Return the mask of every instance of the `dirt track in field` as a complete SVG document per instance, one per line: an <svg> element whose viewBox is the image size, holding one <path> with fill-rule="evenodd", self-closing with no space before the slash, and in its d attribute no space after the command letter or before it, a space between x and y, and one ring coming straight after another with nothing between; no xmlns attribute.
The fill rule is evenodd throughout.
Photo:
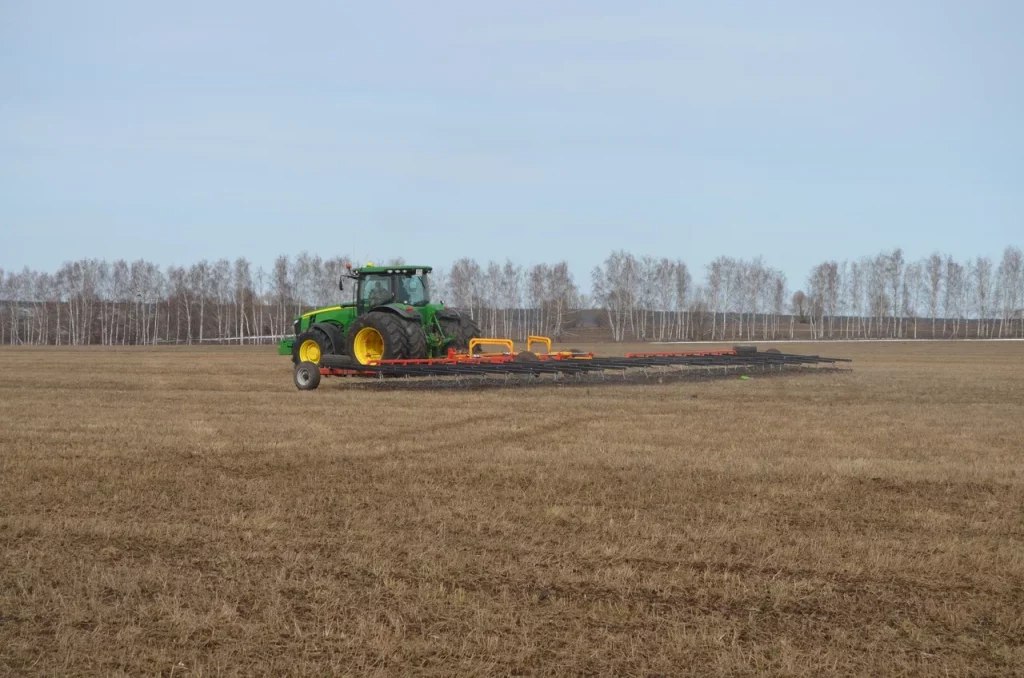
<svg viewBox="0 0 1024 678"><path fill-rule="evenodd" d="M328 378L316 392L297 392L291 384L290 363L266 348L0 349L0 675L449 674L825 674L1014 675L1024 668L1024 343L831 344L778 346L785 351L853 357L853 370L762 379L517 389L374 389ZM583 346L607 354L637 346Z"/></svg>

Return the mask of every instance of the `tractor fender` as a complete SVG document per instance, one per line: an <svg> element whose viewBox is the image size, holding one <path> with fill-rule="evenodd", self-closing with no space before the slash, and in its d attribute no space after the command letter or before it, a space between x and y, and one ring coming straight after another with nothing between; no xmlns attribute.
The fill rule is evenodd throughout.
<svg viewBox="0 0 1024 678"><path fill-rule="evenodd" d="M309 330L319 330L328 336L332 344L335 353L344 353L345 347L343 328L338 324L331 322L314 323Z"/></svg>
<svg viewBox="0 0 1024 678"><path fill-rule="evenodd" d="M394 303L373 307L372 311L378 311L389 312L400 316L405 319L420 322L421 317L418 311L413 307L404 304Z"/></svg>
<svg viewBox="0 0 1024 678"><path fill-rule="evenodd" d="M457 320L461 318L461 314L456 310L451 308L445 307L446 308L439 309L436 314L437 318L449 320Z"/></svg>

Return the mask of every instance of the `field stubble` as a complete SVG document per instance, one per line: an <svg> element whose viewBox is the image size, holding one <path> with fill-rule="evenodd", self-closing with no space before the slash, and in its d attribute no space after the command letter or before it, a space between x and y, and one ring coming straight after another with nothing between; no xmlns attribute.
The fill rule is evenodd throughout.
<svg viewBox="0 0 1024 678"><path fill-rule="evenodd" d="M314 393L292 387L289 362L264 348L0 349L0 673L17 674L588 674L1013 674L1024 670L1024 476L1024 344L927 344L781 346L855 358L854 371L692 383L431 391L353 388L343 379L329 379Z"/></svg>

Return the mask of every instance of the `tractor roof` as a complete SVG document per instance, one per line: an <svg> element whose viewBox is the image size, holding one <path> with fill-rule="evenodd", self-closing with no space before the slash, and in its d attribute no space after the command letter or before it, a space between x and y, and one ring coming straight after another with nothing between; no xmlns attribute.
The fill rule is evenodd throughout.
<svg viewBox="0 0 1024 678"><path fill-rule="evenodd" d="M433 268L429 266L406 265L404 264L395 266L384 266L368 265L355 269L356 275L379 274L390 274L394 273L405 274L425 273L429 273Z"/></svg>

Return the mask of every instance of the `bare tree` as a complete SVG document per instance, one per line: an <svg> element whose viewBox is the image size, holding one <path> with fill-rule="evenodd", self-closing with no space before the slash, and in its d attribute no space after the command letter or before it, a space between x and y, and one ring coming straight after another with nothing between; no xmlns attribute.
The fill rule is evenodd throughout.
<svg viewBox="0 0 1024 678"><path fill-rule="evenodd" d="M199 305L198 312L198 341L202 343L205 336L206 312L207 302L210 290L211 278L211 268L208 262L204 259L190 267L189 274L190 284Z"/></svg>
<svg viewBox="0 0 1024 678"><path fill-rule="evenodd" d="M883 255L885 271L893 323L892 336L900 338L903 334L901 307L903 276L905 262L901 248L897 248L887 255Z"/></svg>
<svg viewBox="0 0 1024 678"><path fill-rule="evenodd" d="M673 261L672 275L674 283L673 309L676 315L675 330L673 334L673 339L685 339L689 337L691 331L689 326L690 318L688 307L691 296L692 279L686 264L682 260Z"/></svg>
<svg viewBox="0 0 1024 678"><path fill-rule="evenodd" d="M826 329L825 318L828 318L827 332L830 338L834 336L834 320L838 307L840 291L839 264L834 261L828 261L816 266L812 271L808 281L808 286L810 290L811 305L815 312L812 316L812 325L817 319L816 337L822 339L825 335Z"/></svg>
<svg viewBox="0 0 1024 678"><path fill-rule="evenodd" d="M942 256L937 252L929 256L925 264L925 274L928 287L928 302L929 314L931 318L931 335L935 338L936 332L936 318L939 306L941 285L942 285L944 264Z"/></svg>
<svg viewBox="0 0 1024 678"><path fill-rule="evenodd" d="M478 263L468 258L462 258L454 262L448 276L448 286L453 306L463 309L470 313L474 318L478 318L482 303L483 273Z"/></svg>
<svg viewBox="0 0 1024 678"><path fill-rule="evenodd" d="M1024 309L1022 309L1022 299L1024 299L1024 255L1018 247L1008 247L1004 250L997 274L1000 302L1000 322L999 337L1013 336L1013 324L1015 317L1019 322L1019 336L1024 336Z"/></svg>
<svg viewBox="0 0 1024 678"><path fill-rule="evenodd" d="M288 332L289 320L289 309L295 305L294 297L295 293L294 285L291 273L289 260L287 256L279 256L275 260L271 275L271 293L273 307L272 322L272 333L284 335Z"/></svg>
<svg viewBox="0 0 1024 678"><path fill-rule="evenodd" d="M609 255L602 266L595 267L592 272L592 287L595 300L605 309L614 341L623 341L627 327L635 327L633 316L637 304L638 290L637 260L631 255L619 249Z"/></svg>
<svg viewBox="0 0 1024 678"><path fill-rule="evenodd" d="M846 287L848 298L847 306L850 314L856 318L856 323L853 329L854 336L865 336L866 329L863 318L865 287L864 264L855 261L849 263L849 272ZM847 339L850 336L848 332Z"/></svg>
<svg viewBox="0 0 1024 678"><path fill-rule="evenodd" d="M501 278L500 282L501 294L502 322L502 336L510 337L516 335L523 339L526 335L521 315L517 317L523 306L522 290L523 286L523 275L522 268L507 259L501 270Z"/></svg>
<svg viewBox="0 0 1024 678"><path fill-rule="evenodd" d="M990 316L993 291L992 286L993 282L992 275L993 269L991 260L986 257L978 256L970 265L970 271L974 296L974 308L977 315L976 337L981 338L990 336Z"/></svg>
<svg viewBox="0 0 1024 678"><path fill-rule="evenodd" d="M239 344L243 344L247 334L253 334L251 329L254 324L247 315L247 310L250 315L255 305L255 297L252 278L251 265L245 257L240 257L234 262L233 273L234 301L236 312L236 335Z"/></svg>
<svg viewBox="0 0 1024 678"><path fill-rule="evenodd" d="M958 263L951 257L946 258L944 309L944 335L945 333L945 318L952 320L952 338L959 337L960 324L965 312L964 307L967 294L967 277L963 266Z"/></svg>
<svg viewBox="0 0 1024 678"><path fill-rule="evenodd" d="M919 311L922 298L926 295L924 268L922 263L916 262L907 265L905 269L902 300L903 316L912 320L912 330L914 339L918 338L918 325Z"/></svg>

